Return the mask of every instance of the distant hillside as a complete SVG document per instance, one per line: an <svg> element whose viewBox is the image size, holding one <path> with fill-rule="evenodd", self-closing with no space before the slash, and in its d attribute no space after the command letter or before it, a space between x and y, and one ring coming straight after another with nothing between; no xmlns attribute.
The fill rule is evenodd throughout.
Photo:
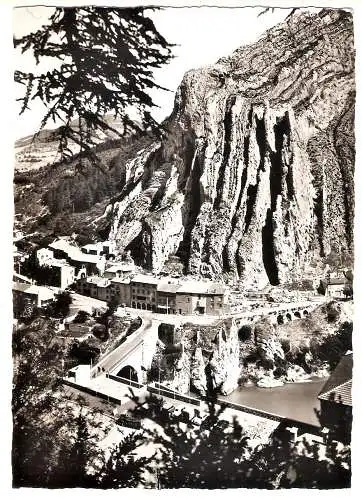
<svg viewBox="0 0 362 500"><path fill-rule="evenodd" d="M30 170L38 169L45 166L59 161L60 157L58 152L59 136L59 129L43 129L35 139L33 134L19 139L15 143L15 172L27 172ZM118 135L112 131L98 132L95 138L96 142L100 144L110 140L120 139ZM123 130L123 125L121 120L107 116L103 119L110 125L121 134ZM74 153L78 152L78 147L74 142L70 142L69 147ZM71 124L76 131L79 127L78 120L74 120Z"/></svg>
<svg viewBox="0 0 362 500"><path fill-rule="evenodd" d="M55 234L70 235L74 233L78 234L80 242L91 241L95 238L107 237L107 231L103 233L102 230L107 229L107 221L97 224L97 220L104 212L106 206L117 198L117 194L121 192L125 183L125 163L136 156L138 152L149 145L155 139L146 135L137 137L133 136L120 139L109 138L98 145L94 150L104 166L104 172L98 168L91 165L89 161L83 161L81 168L76 158L69 163L47 164L45 159L51 155L54 159L56 139L56 131L43 131L40 135L35 146L30 144L31 138L27 137L17 141L18 147L23 149L25 156L27 148L34 148L37 153L35 163L37 168L27 169L16 169L14 177L15 229L27 233L39 233L39 238Z"/></svg>

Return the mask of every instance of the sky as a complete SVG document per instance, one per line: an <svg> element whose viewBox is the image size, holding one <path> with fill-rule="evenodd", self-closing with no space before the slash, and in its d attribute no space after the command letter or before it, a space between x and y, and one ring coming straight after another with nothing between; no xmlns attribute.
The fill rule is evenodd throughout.
<svg viewBox="0 0 362 500"><path fill-rule="evenodd" d="M167 65L155 72L156 81L162 86L170 90L170 92L158 91L151 96L159 107L153 113L154 117L160 121L170 114L173 108L174 94L186 71L214 63L221 57L229 55L240 46L258 40L265 30L273 26L284 19L290 11L289 9L279 9L257 17L262 8L228 8L206 7L189 7L185 8L166 8L162 10L149 13L159 31L168 41L177 45L174 49L175 58ZM45 23L54 9L47 7L23 7L13 9L13 31L15 36L19 37L39 28ZM17 137L22 137L34 133L39 125L44 109L41 104L34 101L30 110L17 118ZM35 60L29 53L21 54L19 50L15 50L15 67L20 70L36 72ZM49 58L40 69L51 69L53 62ZM15 91L17 98L22 95L23 87L19 85ZM47 128L52 128L50 123Z"/></svg>

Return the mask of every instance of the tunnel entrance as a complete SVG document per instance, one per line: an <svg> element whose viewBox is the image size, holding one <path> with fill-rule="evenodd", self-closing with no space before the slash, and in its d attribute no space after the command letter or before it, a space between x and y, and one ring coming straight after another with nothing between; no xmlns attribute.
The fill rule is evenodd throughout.
<svg viewBox="0 0 362 500"><path fill-rule="evenodd" d="M122 378L136 382L138 382L138 378L136 370L132 367L132 366L128 365L124 367L117 373L118 378L119 377L123 377Z"/></svg>

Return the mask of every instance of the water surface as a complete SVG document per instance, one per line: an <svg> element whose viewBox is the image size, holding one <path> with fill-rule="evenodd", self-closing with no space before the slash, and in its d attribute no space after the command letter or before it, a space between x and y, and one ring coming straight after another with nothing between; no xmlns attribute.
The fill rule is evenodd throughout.
<svg viewBox="0 0 362 500"><path fill-rule="evenodd" d="M317 398L320 391L328 378L318 378L306 382L285 384L284 386L270 388L248 387L242 387L237 389L229 395L221 397L228 401L241 404L246 406L265 411L310 424L315 425L319 425L318 419L315 413L314 409L320 409L319 401Z"/></svg>

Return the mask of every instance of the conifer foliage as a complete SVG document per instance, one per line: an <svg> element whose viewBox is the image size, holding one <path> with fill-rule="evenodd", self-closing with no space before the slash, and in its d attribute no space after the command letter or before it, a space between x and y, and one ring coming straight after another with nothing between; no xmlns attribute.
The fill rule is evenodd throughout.
<svg viewBox="0 0 362 500"><path fill-rule="evenodd" d="M92 6L85 6L74 8L56 7L48 22L38 30L14 41L15 47L19 47L23 53L28 51L33 52L37 65L45 58L52 58L54 63L52 70L37 74L15 71L15 81L25 86L24 96L20 100L22 105L21 113L28 109L32 101L38 99L44 104L47 110L41 122L40 131L50 120L63 122L59 132L59 151L64 159L72 157L70 141L79 145L80 158L87 157L97 161L92 148L96 143L97 134L103 131L111 131L117 135L123 135L151 128L157 125L150 113L155 104L150 96L150 90L163 88L155 82L153 71L169 62L172 57L171 51L172 47L157 30L152 20L148 17L143 7L133 8L104 8ZM123 131L115 130L104 117L111 112L123 125Z"/></svg>

